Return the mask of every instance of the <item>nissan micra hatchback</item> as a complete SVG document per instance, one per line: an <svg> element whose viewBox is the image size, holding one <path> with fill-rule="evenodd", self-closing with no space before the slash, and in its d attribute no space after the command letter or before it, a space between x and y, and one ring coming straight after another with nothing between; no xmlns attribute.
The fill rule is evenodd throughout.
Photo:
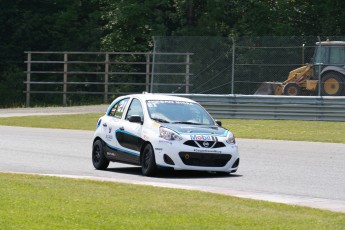
<svg viewBox="0 0 345 230"><path fill-rule="evenodd" d="M233 134L228 130L221 127L221 123L214 120L203 107L193 100L180 97L157 94L136 94L118 97L111 103L104 116L99 118L94 136L92 151L92 161L95 169L106 169L111 161L132 164L141 166L142 174L146 176L152 176L158 168L165 167L177 170L193 170L232 173L237 171L239 164L239 157L238 148Z"/></svg>

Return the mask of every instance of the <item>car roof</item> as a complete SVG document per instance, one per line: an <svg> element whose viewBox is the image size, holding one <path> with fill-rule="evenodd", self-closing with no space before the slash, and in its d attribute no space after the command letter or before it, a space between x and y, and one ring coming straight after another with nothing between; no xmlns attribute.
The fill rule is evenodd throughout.
<svg viewBox="0 0 345 230"><path fill-rule="evenodd" d="M343 41L323 41L321 42L316 42L316 45L327 46L345 46L345 42Z"/></svg>
<svg viewBox="0 0 345 230"><path fill-rule="evenodd" d="M178 96L169 95L165 94L153 93L144 93L142 94L136 94L128 95L126 96L134 97L145 100L170 100L179 101L190 102L194 102L194 103L196 102L190 99ZM124 97L126 97L125 95Z"/></svg>

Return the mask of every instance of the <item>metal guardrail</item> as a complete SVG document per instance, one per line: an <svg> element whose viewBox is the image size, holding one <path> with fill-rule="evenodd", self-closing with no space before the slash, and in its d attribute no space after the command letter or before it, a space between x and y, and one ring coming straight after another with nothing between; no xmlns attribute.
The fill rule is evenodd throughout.
<svg viewBox="0 0 345 230"><path fill-rule="evenodd" d="M194 94L173 94L176 95L186 97L195 100L205 107L206 110L215 118L261 119L292 120L304 120L327 121L345 121L345 97L328 97L294 96L284 96L240 95L216 95Z"/></svg>

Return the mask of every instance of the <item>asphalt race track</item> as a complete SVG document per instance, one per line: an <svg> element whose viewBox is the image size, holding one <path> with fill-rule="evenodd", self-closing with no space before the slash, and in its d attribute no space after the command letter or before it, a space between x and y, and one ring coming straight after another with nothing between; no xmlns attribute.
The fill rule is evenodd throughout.
<svg viewBox="0 0 345 230"><path fill-rule="evenodd" d="M336 211L345 212L345 144L260 140L238 139L241 161L239 171L231 176L205 172L173 171L161 171L155 178L143 177L139 167L116 163L111 163L107 171L99 171L94 169L91 162L91 150L93 131L83 131L52 129L28 128L0 126L0 172L10 172L44 174L130 183L205 191L256 199L314 207Z"/></svg>

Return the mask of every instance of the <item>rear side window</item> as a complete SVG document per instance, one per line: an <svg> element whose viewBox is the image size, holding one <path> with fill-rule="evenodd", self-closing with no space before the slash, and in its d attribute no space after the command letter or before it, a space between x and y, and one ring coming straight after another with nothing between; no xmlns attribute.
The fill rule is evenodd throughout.
<svg viewBox="0 0 345 230"><path fill-rule="evenodd" d="M111 110L109 114L111 116L113 116L117 118L121 118L123 114L127 103L129 99L127 98L124 99L116 103Z"/></svg>

